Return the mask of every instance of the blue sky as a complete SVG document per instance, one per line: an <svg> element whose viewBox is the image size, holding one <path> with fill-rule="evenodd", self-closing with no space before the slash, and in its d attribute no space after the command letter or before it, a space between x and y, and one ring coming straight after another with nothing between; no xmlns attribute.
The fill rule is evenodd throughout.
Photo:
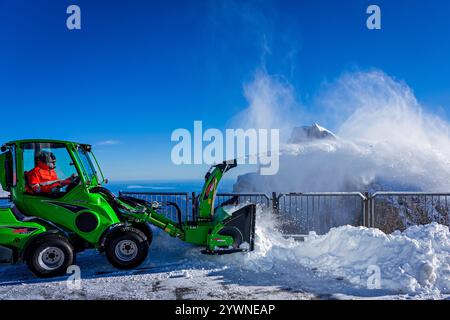
<svg viewBox="0 0 450 320"><path fill-rule="evenodd" d="M444 0L336 1L287 1L219 1L205 0L166 1L34 0L0 0L0 81L1 141L23 138L44 137L75 140L94 144L105 171L112 179L169 179L202 177L205 166L175 166L171 164L170 151L174 144L169 138L175 128L192 128L194 120L203 120L204 126L223 129L231 118L247 106L242 86L252 80L256 70L264 66L269 74L282 75L294 88L298 99L307 105L314 97L324 82L337 78L342 72L375 68L407 83L424 105L448 119L447 108L450 104L450 2ZM382 11L382 30L370 31L365 27L366 9L369 4L378 4ZM82 14L82 30L70 31L66 28L66 7L71 4L79 4Z"/></svg>

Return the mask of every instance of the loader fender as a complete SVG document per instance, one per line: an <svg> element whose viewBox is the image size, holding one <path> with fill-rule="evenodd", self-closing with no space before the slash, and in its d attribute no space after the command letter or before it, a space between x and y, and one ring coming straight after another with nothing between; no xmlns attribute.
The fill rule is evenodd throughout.
<svg viewBox="0 0 450 320"><path fill-rule="evenodd" d="M147 239L149 246L151 245L153 238L153 232L149 224L147 223L133 223L132 226L137 229L144 233Z"/></svg>
<svg viewBox="0 0 450 320"><path fill-rule="evenodd" d="M121 233L125 232L131 227L135 227L129 224L121 223L120 224L116 224L109 227L103 234L100 240L99 245L100 243L99 249L101 253L105 250L105 246L108 240L109 239L116 236ZM141 237L147 241L148 241L147 237L145 233L139 229L137 231L139 232Z"/></svg>
<svg viewBox="0 0 450 320"><path fill-rule="evenodd" d="M126 224L122 223L118 223L120 224L115 224L110 226L105 230L100 239L99 244L99 249L100 251L104 251L105 244L107 240L107 238L114 234L114 233L119 232L121 228L126 226Z"/></svg>

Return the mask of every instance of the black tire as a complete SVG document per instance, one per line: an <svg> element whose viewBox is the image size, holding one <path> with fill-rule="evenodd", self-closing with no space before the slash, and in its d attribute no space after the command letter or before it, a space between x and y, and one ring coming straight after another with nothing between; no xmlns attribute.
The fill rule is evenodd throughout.
<svg viewBox="0 0 450 320"><path fill-rule="evenodd" d="M115 267L119 269L133 269L140 265L147 257L149 245L145 234L141 231L132 227L125 227L117 232L114 232L107 240L105 244L105 251L108 261Z"/></svg>
<svg viewBox="0 0 450 320"><path fill-rule="evenodd" d="M227 227L227 226L220 230L219 233L220 235L229 236L233 237L234 241L232 245L233 249L239 249L239 248L242 243L242 235L240 231L235 227Z"/></svg>
<svg viewBox="0 0 450 320"><path fill-rule="evenodd" d="M48 235L35 240L27 249L24 258L25 259L29 269L37 276L43 278L47 278L65 275L68 267L74 264L75 258L74 249L68 240L61 236L55 235Z"/></svg>
<svg viewBox="0 0 450 320"><path fill-rule="evenodd" d="M151 227L148 224L144 223L135 223L137 224L133 224L133 227L139 230L145 234L147 241L149 247L150 247L153 239L153 231Z"/></svg>

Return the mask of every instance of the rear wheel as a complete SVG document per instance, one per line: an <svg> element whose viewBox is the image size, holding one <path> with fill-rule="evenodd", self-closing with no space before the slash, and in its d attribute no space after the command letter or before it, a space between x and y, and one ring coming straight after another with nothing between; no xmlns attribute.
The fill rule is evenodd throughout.
<svg viewBox="0 0 450 320"><path fill-rule="evenodd" d="M140 265L147 257L149 245L146 237L144 233L136 228L128 227L121 229L119 232L112 234L105 244L106 257L113 266L120 269L131 269Z"/></svg>
<svg viewBox="0 0 450 320"><path fill-rule="evenodd" d="M28 248L25 259L30 270L38 277L47 278L66 274L67 268L74 263L75 257L73 248L69 241L60 236L54 235L50 235L39 239Z"/></svg>

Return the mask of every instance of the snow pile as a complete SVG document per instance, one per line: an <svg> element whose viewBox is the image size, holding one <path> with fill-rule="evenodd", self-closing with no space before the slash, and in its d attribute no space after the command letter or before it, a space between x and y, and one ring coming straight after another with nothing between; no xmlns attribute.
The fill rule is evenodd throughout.
<svg viewBox="0 0 450 320"><path fill-rule="evenodd" d="M427 225L410 227L404 232L397 232L387 235L377 229L360 227L344 226L331 229L327 234L320 236L313 233L306 237L304 242L283 238L280 233L273 231L274 222L266 213L258 218L256 231L257 235L255 251L244 256L238 256L234 262L244 269L259 272L272 270L276 273L289 272L293 283L304 278L295 272L300 266L315 270L321 274L331 276L346 281L355 287L374 289L391 290L397 293L418 294L439 294L450 293L450 233L448 227L435 223ZM223 262L229 261L229 257L225 257Z"/></svg>
<svg viewBox="0 0 450 320"><path fill-rule="evenodd" d="M414 226L401 233L387 235L376 229L358 228L347 226L334 229L324 236L320 237L313 235L309 236L303 246L295 249L296 254L302 257L301 261L309 266L316 267L347 279L353 283L362 285L369 270L380 269L380 288L396 290L400 292L414 293L437 291L450 293L450 236L448 227L435 223L423 226Z"/></svg>

